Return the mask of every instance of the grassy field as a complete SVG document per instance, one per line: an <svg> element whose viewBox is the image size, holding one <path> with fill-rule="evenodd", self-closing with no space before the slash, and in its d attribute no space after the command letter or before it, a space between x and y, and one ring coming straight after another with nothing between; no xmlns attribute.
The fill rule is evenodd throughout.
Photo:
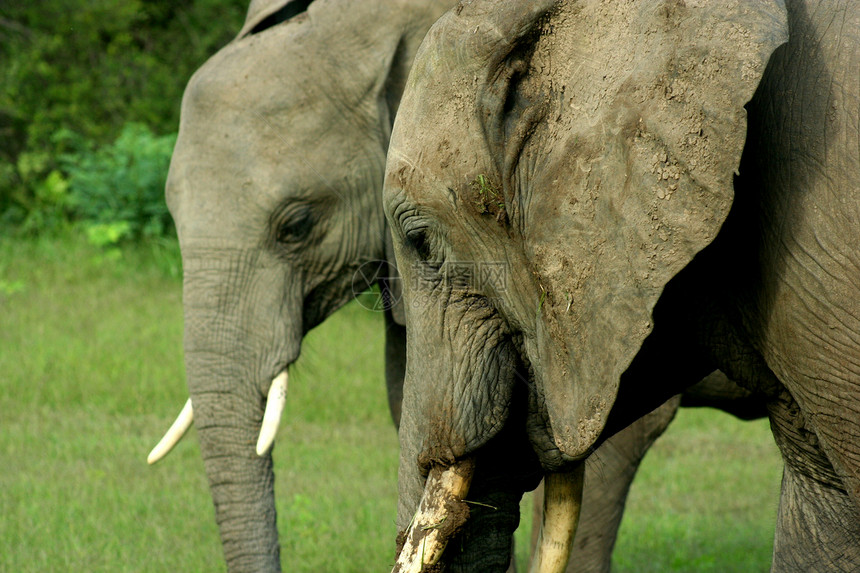
<svg viewBox="0 0 860 573"><path fill-rule="evenodd" d="M168 458L152 468L144 460L186 399L182 360L181 280L178 276L175 247L141 248L106 254L73 239L31 241L0 239L0 516L0 571L220 571L224 568L206 482L193 431ZM294 572L386 571L393 560L397 443L388 415L382 376L381 317L353 303L310 334L291 376L288 405L274 454L284 570ZM722 413L685 410L645 460L633 489L615 557L615 572L767 571L780 476L778 456L765 421L743 424ZM529 527L523 527L518 553L524 558Z"/></svg>

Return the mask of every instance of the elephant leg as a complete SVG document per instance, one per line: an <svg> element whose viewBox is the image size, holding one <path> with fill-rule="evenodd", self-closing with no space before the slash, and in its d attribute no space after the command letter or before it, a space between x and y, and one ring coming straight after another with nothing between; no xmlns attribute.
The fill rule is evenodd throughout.
<svg viewBox="0 0 860 573"><path fill-rule="evenodd" d="M772 571L782 573L818 571L839 572L860 572L860 510L845 490L843 482L822 450L817 435L806 426L804 414L786 390L778 399L769 403L771 426L785 463L774 543Z"/></svg>
<svg viewBox="0 0 860 573"><path fill-rule="evenodd" d="M582 508L572 551L566 570L570 573L606 573L610 571L612 553L623 514L629 489L640 463L651 446L665 430L675 415L680 403L680 396L676 396L603 443L587 461ZM542 517L542 500L543 490L542 485L535 492L532 537L532 555L537 539L537 534Z"/></svg>

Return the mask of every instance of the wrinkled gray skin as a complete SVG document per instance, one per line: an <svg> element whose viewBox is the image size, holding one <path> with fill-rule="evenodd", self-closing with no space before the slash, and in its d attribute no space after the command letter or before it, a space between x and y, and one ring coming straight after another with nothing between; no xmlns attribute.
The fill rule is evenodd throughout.
<svg viewBox="0 0 860 573"><path fill-rule="evenodd" d="M415 511L429 468L472 457L477 464L469 499L499 508L470 505L471 517L444 557L448 571L504 571L521 495L547 471L570 470L607 438L717 367L748 390L765 394L771 423L785 466L773 558L773 571L860 571L860 250L860 83L860 5L843 1L721 2L686 7L681 2L512 2L475 0L448 13L430 30L415 62L394 129L386 173L384 204L405 289L408 358L401 427L399 528L405 528ZM463 275L472 268L462 262L504 262L507 280L476 280Z"/></svg>
<svg viewBox="0 0 860 573"><path fill-rule="evenodd" d="M310 22L304 20L305 2L254 1L238 38L208 62L190 82L167 193L180 233L186 265L186 310L189 382L198 426L207 423L200 436L230 570L276 566L277 550L270 461L253 456L251 437L259 422L268 373L295 358L302 335L365 286L364 280L353 289L356 266L364 261L389 258L379 200L383 176L379 161L388 139L387 124L395 112L411 58L424 31L448 3L414 2L364 4L360 14L342 2L323 2L311 9ZM664 407L614 439L594 460L601 466L591 470L574 562L596 571L607 571L627 492L641 457L674 416L675 408ZM405 360L405 332L402 318L386 313L386 380L392 417L398 422ZM313 236L286 246L272 236L289 206L327 206L303 231ZM319 47L320 38L297 25L337 29L340 42ZM400 12L363 28L376 6ZM318 67L328 54L343 61L339 68ZM349 38L363 49L348 54L338 51ZM736 408L740 400L716 403L709 398L703 405ZM203 394L210 394L211 419L204 418ZM338 74L342 84L331 86L331 74ZM311 109L301 107L324 93ZM232 476L240 476L229 488L223 483ZM239 433L240 426L246 443L237 444ZM361 97L353 91L376 90ZM318 139L317 130L331 135ZM380 31L380 21L391 28Z"/></svg>
<svg viewBox="0 0 860 573"><path fill-rule="evenodd" d="M166 189L167 202L177 227L184 267L185 356L188 388L229 571L280 571L271 452L259 458L254 450L271 380L298 358L303 336L375 279L372 266L356 274L361 263L385 260L387 230L381 207L381 184L391 125L410 64L425 32L451 2L443 1L376 0L372 1L320 0L309 2L253 2L241 35L211 58L190 80L183 101L180 129ZM392 416L398 420L405 334L393 315L387 312L387 368Z"/></svg>

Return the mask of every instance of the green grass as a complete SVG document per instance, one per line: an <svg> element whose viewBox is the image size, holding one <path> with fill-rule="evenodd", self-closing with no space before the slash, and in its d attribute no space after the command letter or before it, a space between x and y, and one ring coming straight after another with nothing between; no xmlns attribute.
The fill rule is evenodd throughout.
<svg viewBox="0 0 860 573"><path fill-rule="evenodd" d="M620 531L614 559L616 573L698 572L747 573L769 571L780 486L782 463L766 420L742 422L724 413L707 409L682 409L670 427L648 454L631 489L627 512Z"/></svg>
<svg viewBox="0 0 860 573"><path fill-rule="evenodd" d="M743 422L715 409L680 409L676 418L647 454L640 467L631 489L613 557L613 573L753 573L770 571L773 535L778 503L782 463L766 420ZM530 526L524 522L517 534L518 562L527 562ZM531 515L531 499L527 495L522 504L524 516Z"/></svg>
<svg viewBox="0 0 860 573"><path fill-rule="evenodd" d="M60 240L0 240L0 571L224 571L206 480L193 431L165 460L150 468L144 459L186 399L181 347L182 331L181 288L173 246L136 248L106 255L71 236ZM310 334L291 376L288 404L274 453L284 571L362 572L387 570L394 558L397 440L388 415L382 372L382 317L353 303ZM634 485L616 553L615 571L765 571L768 567L779 480L777 455L765 423L742 423L716 412L685 411L649 454ZM527 551L527 526L518 544L521 556Z"/></svg>

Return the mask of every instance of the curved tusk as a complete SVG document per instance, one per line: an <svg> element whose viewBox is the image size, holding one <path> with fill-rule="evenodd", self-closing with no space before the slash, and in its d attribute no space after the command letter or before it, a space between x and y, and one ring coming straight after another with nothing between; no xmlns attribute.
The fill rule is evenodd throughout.
<svg viewBox="0 0 860 573"><path fill-rule="evenodd" d="M173 448L181 439L193 423L193 412L191 399L189 397L177 418L160 441L152 450L147 458L147 463L151 465L160 460L170 452Z"/></svg>
<svg viewBox="0 0 860 573"><path fill-rule="evenodd" d="M566 569L581 509L585 464L581 462L577 468L568 473L553 473L547 474L544 481L545 485L543 517L536 550L528 573L563 573Z"/></svg>
<svg viewBox="0 0 860 573"><path fill-rule="evenodd" d="M287 370L283 370L272 382L268 395L266 407L256 448L256 452L258 456L263 456L268 452L271 447L278 429L281 417L286 401L286 396L288 380Z"/></svg>
<svg viewBox="0 0 860 573"><path fill-rule="evenodd" d="M468 517L468 509L461 499L468 493L474 471L474 461L464 460L444 469L437 466L432 469L427 481L421 502L406 534L405 540L392 573L420 573L427 566L437 563L441 557L449 539L465 522Z"/></svg>

